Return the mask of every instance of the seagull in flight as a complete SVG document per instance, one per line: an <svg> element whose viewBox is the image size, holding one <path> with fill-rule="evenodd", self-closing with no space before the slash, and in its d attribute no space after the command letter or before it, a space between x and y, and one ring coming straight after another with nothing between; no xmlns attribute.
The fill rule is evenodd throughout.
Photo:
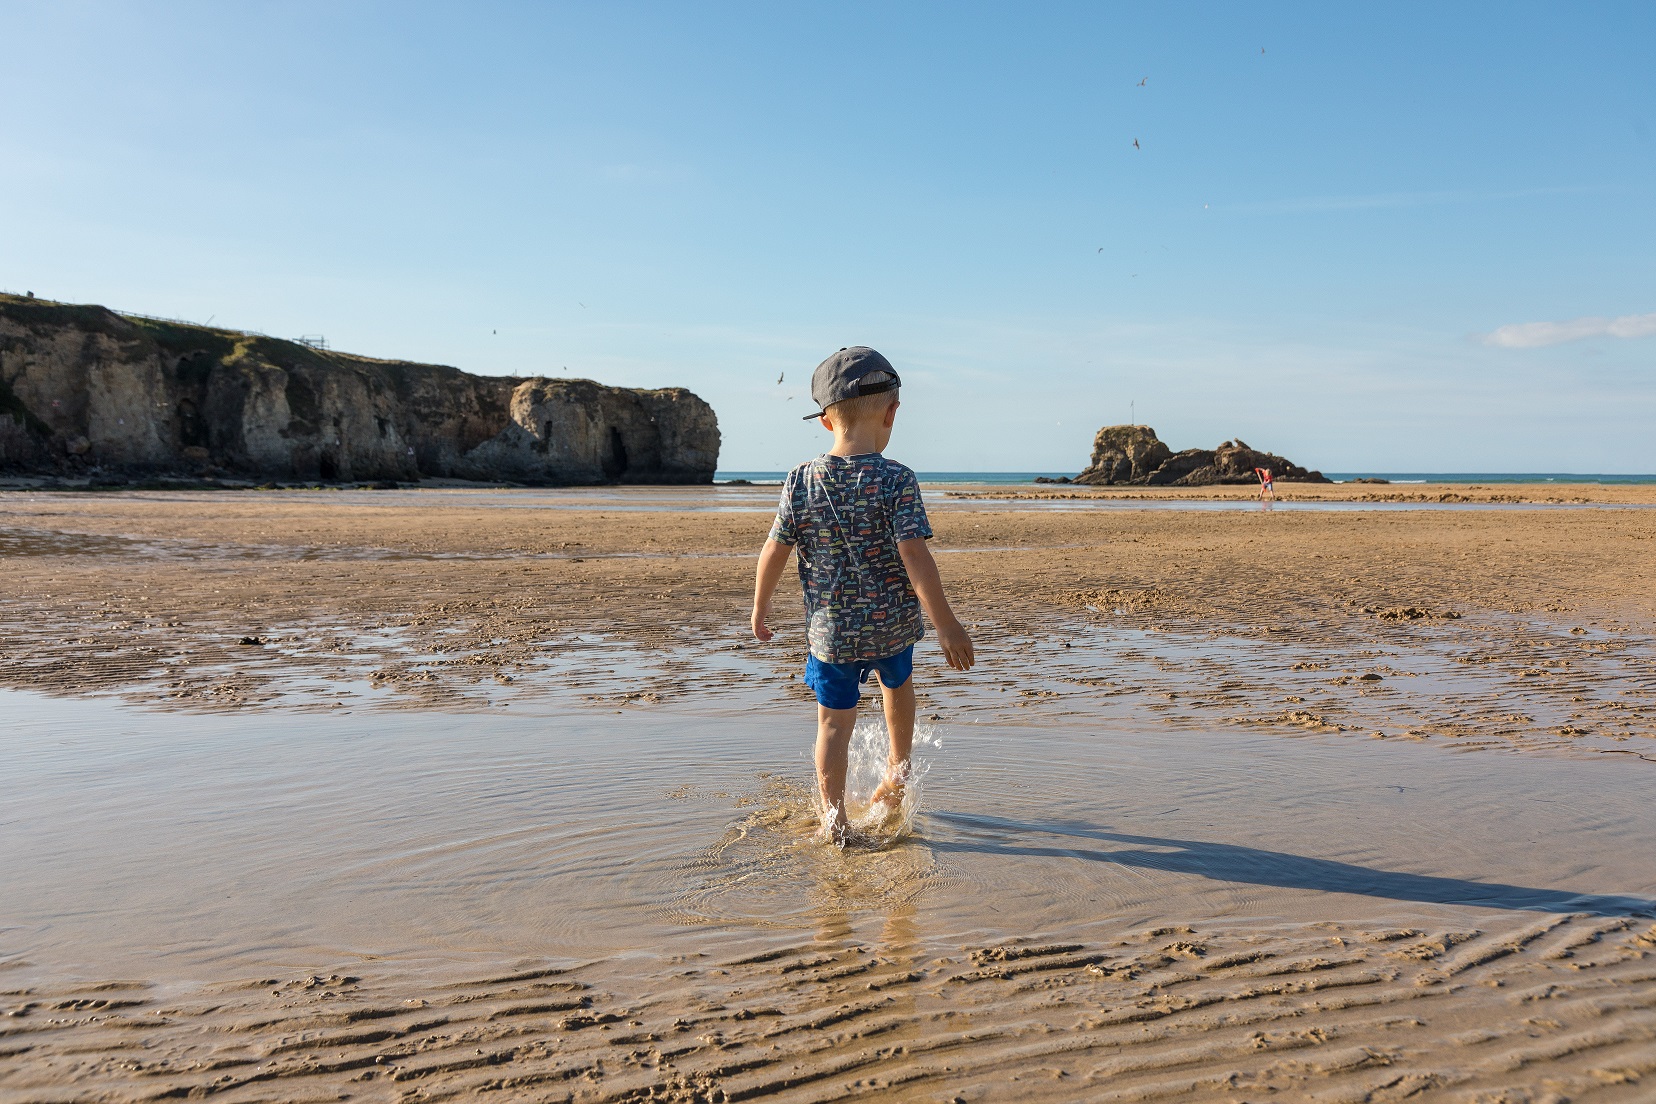
<svg viewBox="0 0 1656 1104"><path fill-rule="evenodd" d="M780 373L776 382L779 386L783 382L785 375L785 371L784 373Z"/></svg>
<svg viewBox="0 0 1656 1104"><path fill-rule="evenodd" d="M1134 149L1141 149L1139 141L1135 138L1133 142Z"/></svg>
<svg viewBox="0 0 1656 1104"><path fill-rule="evenodd" d="M1141 79L1137 86L1140 87L1146 87L1148 77Z"/></svg>

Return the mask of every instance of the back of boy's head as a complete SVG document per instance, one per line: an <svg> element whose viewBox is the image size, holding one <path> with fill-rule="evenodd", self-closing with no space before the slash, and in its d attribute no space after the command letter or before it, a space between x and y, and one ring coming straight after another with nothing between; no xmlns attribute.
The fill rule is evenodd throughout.
<svg viewBox="0 0 1656 1104"><path fill-rule="evenodd" d="M862 395L831 404L823 411L835 425L854 425L871 418L882 417L887 409L898 401L899 388L894 386L877 393ZM881 371L872 371L861 377L865 385L886 384L893 382L896 378L894 374Z"/></svg>
<svg viewBox="0 0 1656 1104"><path fill-rule="evenodd" d="M857 346L840 349L817 366L812 378L812 397L818 407L819 414L806 415L807 419L828 415L836 424L853 424L875 414L882 416L896 401L901 379L884 356L869 347Z"/></svg>

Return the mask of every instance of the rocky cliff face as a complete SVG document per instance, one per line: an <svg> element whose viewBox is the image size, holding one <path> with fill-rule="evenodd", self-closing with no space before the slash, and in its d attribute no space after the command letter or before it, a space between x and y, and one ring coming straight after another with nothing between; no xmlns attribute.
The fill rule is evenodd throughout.
<svg viewBox="0 0 1656 1104"><path fill-rule="evenodd" d="M684 389L641 390L609 387L588 381L474 376L450 367L364 358L246 333L126 317L103 308L0 296L0 468L39 473L185 473L309 480L414 480L422 475L542 483L703 483L711 481L721 443L716 418L708 404Z"/></svg>
<svg viewBox="0 0 1656 1104"><path fill-rule="evenodd" d="M1106 426L1097 432L1090 464L1073 482L1097 485L1160 485L1191 486L1258 482L1254 468L1268 468L1276 481L1330 483L1320 472L1307 470L1277 455L1252 449L1239 439L1225 442L1215 450L1189 449L1174 453L1158 438L1154 430L1146 426Z"/></svg>

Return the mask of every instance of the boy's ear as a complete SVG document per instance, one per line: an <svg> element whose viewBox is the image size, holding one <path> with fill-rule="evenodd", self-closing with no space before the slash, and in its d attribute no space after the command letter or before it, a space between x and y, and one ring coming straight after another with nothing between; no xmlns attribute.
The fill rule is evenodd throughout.
<svg viewBox="0 0 1656 1104"><path fill-rule="evenodd" d="M891 403L886 410L883 422L884 428L892 428L894 424L895 413L900 405L900 399Z"/></svg>
<svg viewBox="0 0 1656 1104"><path fill-rule="evenodd" d="M822 427L830 432L834 432L834 427L829 415L825 412L820 416L818 420Z"/></svg>

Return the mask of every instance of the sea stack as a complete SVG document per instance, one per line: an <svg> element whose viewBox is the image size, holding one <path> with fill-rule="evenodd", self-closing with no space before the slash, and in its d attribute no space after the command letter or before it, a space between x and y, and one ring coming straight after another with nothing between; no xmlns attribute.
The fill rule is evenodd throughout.
<svg viewBox="0 0 1656 1104"><path fill-rule="evenodd" d="M1155 485L1192 486L1257 483L1255 468L1268 468L1277 482L1331 483L1320 471L1308 470L1276 454L1255 450L1239 439L1227 441L1212 450L1191 448L1175 453L1160 440L1153 428L1141 425L1104 426L1096 433L1090 464L1072 481L1092 485Z"/></svg>

